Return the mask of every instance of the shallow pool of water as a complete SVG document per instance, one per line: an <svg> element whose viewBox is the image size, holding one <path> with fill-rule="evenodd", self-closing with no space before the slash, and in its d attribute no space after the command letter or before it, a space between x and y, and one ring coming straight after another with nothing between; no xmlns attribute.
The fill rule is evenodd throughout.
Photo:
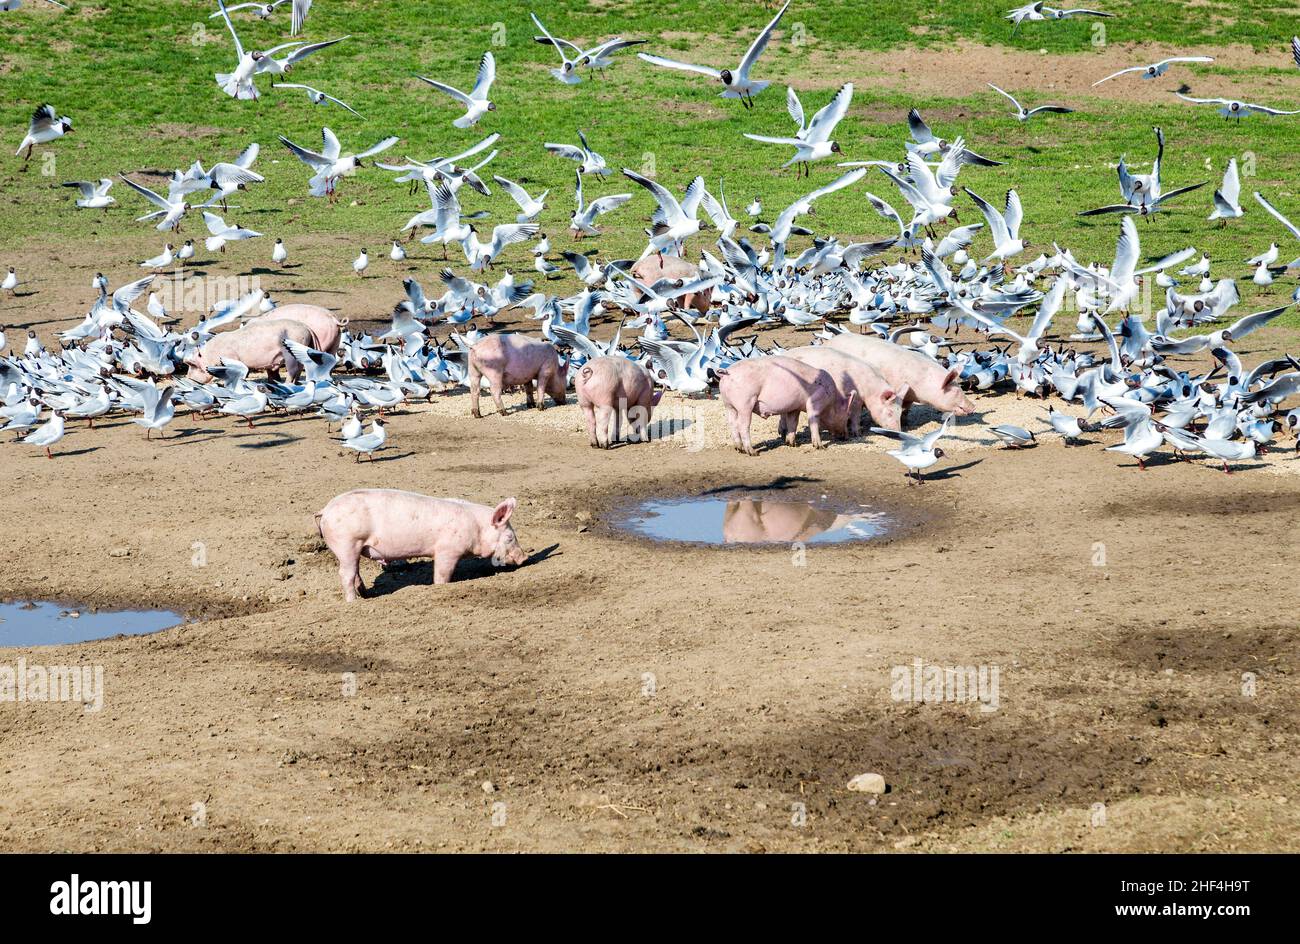
<svg viewBox="0 0 1300 944"><path fill-rule="evenodd" d="M97 610L54 603L17 601L0 604L0 647L19 647L87 642L119 635L138 635L152 633L180 624L185 619L181 614L163 610Z"/></svg>
<svg viewBox="0 0 1300 944"><path fill-rule="evenodd" d="M716 544L738 544L841 543L873 540L889 532L892 523L887 515L868 507L839 504L824 500L802 500L780 497L749 497L736 499L703 496L691 498L648 500L636 506L615 522L615 527L653 540Z"/></svg>

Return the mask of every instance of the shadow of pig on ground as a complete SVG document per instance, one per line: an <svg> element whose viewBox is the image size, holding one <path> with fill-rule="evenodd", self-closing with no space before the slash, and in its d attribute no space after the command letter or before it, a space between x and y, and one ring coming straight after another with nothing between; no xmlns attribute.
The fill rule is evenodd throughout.
<svg viewBox="0 0 1300 944"><path fill-rule="evenodd" d="M375 576L368 588L362 596L369 598L384 596L410 586L433 586L433 560L421 560L390 564ZM453 583L487 578L500 573L508 573L544 561L553 556L559 546L558 542L533 553L519 566L495 567L489 558L464 557L457 564L451 579Z"/></svg>

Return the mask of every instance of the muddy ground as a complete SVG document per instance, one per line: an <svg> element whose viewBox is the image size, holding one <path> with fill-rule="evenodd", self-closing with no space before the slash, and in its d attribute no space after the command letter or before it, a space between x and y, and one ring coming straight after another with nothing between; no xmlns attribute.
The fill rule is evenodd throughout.
<svg viewBox="0 0 1300 944"><path fill-rule="evenodd" d="M600 452L589 449L574 407L472 420L463 389L392 416L390 446L369 464L342 453L316 418L265 417L251 431L230 420L176 420L160 442L119 416L90 432L77 422L49 462L33 448L2 443L0 596L182 608L193 620L158 635L0 652L0 664L102 664L107 694L98 714L72 704L0 704L0 850L1269 850L1298 848L1295 518L1300 502L1299 462L1288 449L1225 474L1201 462L1154 461L1148 471L1103 448L1115 433L1072 448L1049 437L1022 452L991 448L979 422L1011 418L1040 430L1042 404L1002 394L979 398L984 415L963 420L929 483L910 489L879 441L776 448L773 421L759 427L771 448L751 459L725 447L717 402L665 399L662 415L682 421L679 439ZM453 585L431 586L428 563L362 573L377 595L345 606L331 556L318 543L311 516L335 494L357 486L396 487L487 502L518 495L517 529L533 560L515 571L464 561ZM893 509L899 527L886 539L856 545L756 548L651 545L615 532L611 512L638 498L762 489ZM891 669L923 664L999 669L998 709L894 700ZM34 323L43 337L78 320L67 299L89 294L89 275L70 260L32 294L6 303L5 324ZM317 299L361 318L387 309L396 281L371 279ZM1300 347L1293 331L1267 331L1238 346L1249 364L1270 351ZM848 791L850 777L879 772L890 787L883 797Z"/></svg>

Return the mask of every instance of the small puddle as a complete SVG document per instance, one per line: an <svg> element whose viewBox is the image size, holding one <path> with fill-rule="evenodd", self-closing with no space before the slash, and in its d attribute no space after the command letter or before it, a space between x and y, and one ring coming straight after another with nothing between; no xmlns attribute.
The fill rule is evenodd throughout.
<svg viewBox="0 0 1300 944"><path fill-rule="evenodd" d="M0 603L0 647L21 647L89 642L121 635L139 635L157 632L182 623L185 616L175 612L162 610L96 610L46 602L17 602Z"/></svg>
<svg viewBox="0 0 1300 944"><path fill-rule="evenodd" d="M756 497L729 500L714 497L643 501L613 523L615 528L657 541L673 541L724 545L729 544L847 543L873 540L889 533L894 523L888 515L865 506L834 502L826 499L803 501L790 498Z"/></svg>

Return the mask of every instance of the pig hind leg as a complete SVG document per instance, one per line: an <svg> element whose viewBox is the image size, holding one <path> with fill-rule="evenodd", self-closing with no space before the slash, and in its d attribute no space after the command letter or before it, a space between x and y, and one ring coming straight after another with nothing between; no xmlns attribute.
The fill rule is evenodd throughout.
<svg viewBox="0 0 1300 944"><path fill-rule="evenodd" d="M596 415L594 405L587 404L581 407L584 417L589 439L589 444L593 447L599 447Z"/></svg>

